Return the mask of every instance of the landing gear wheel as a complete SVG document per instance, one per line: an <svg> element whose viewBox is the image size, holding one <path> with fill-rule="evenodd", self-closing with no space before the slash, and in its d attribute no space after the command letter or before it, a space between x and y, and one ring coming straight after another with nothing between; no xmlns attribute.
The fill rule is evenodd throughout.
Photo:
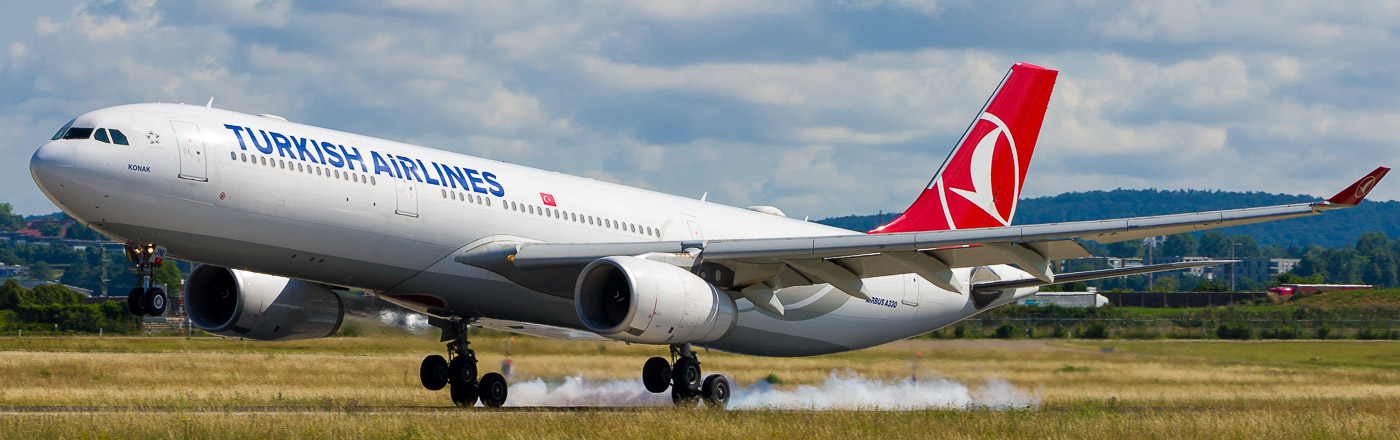
<svg viewBox="0 0 1400 440"><path fill-rule="evenodd" d="M674 388L686 390L688 394L697 394L700 390L702 376L699 361L693 357L680 357L675 363L672 369L672 377Z"/></svg>
<svg viewBox="0 0 1400 440"><path fill-rule="evenodd" d="M458 407L471 407L475 405L478 398L479 391L476 383L468 384L461 384L453 383L450 387L451 400Z"/></svg>
<svg viewBox="0 0 1400 440"><path fill-rule="evenodd" d="M138 287L131 290L128 295L127 300L130 312L134 315L141 316L146 316L146 310L144 305L143 298L146 292L147 291L143 288Z"/></svg>
<svg viewBox="0 0 1400 440"><path fill-rule="evenodd" d="M478 388L482 404L491 408L500 408L506 401L508 393L508 385L505 378L501 374L494 372L483 375Z"/></svg>
<svg viewBox="0 0 1400 440"><path fill-rule="evenodd" d="M164 316L167 306L167 297L165 292L159 288L151 288L143 295L142 302L143 307L149 316Z"/></svg>
<svg viewBox="0 0 1400 440"><path fill-rule="evenodd" d="M701 393L707 408L721 410L725 409L730 397L730 386L725 376L718 374L714 374L707 377L704 381Z"/></svg>
<svg viewBox="0 0 1400 440"><path fill-rule="evenodd" d="M448 363L441 355L431 355L425 357L420 367L420 379L424 387L429 390L435 391L440 390L448 384Z"/></svg>
<svg viewBox="0 0 1400 440"><path fill-rule="evenodd" d="M667 390L672 380L672 372L670 364L665 358L659 357L652 357L645 362L644 366L642 376L645 387L650 393L661 393Z"/></svg>
<svg viewBox="0 0 1400 440"><path fill-rule="evenodd" d="M477 382L477 369L476 362L466 356L455 356L448 366L448 374L449 382L454 385L470 385L475 386Z"/></svg>

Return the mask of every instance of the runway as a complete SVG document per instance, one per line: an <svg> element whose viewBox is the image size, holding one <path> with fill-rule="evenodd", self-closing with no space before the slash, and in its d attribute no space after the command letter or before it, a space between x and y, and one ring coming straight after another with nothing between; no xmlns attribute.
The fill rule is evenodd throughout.
<svg viewBox="0 0 1400 440"><path fill-rule="evenodd" d="M484 407L462 408L443 406L378 406L329 405L325 406L0 406L0 416L43 415L59 416L72 415L172 413L177 414L262 415L307 415L330 414L380 415L429 414L458 415L474 413L490 414L495 413L615 413L668 411L676 409L669 407L647 406L543 406L488 408ZM1009 411L1051 412L1090 411L1127 413L1140 412L1182 412L1187 413L1244 410L1248 407L1188 407L1166 406L1161 407L1123 406L1077 407L1048 407L1029 409L1017 409ZM986 408L936 408L905 410L835 410L773 408L769 409L731 409L727 412L794 412L798 413L839 411L846 412L872 412L963 411L970 412L993 411L1006 411Z"/></svg>

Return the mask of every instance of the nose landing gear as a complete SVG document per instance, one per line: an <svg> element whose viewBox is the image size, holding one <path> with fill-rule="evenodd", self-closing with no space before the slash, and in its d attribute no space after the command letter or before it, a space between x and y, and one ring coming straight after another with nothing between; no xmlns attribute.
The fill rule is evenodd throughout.
<svg viewBox="0 0 1400 440"><path fill-rule="evenodd" d="M499 373L487 373L478 380L477 375L477 360L474 350L470 349L468 340L470 325L460 317L449 319L432 318L430 322L443 329L443 340L450 340L447 344L449 360L439 355L431 355L426 357L420 366L420 380L426 389L436 391L448 386L451 399L457 407L473 407L479 399L484 406L495 408L504 405L508 396L508 385L504 376Z"/></svg>
<svg viewBox="0 0 1400 440"><path fill-rule="evenodd" d="M730 386L726 377L719 374L713 374L707 377L703 376L697 356L688 344L670 345L671 356L674 362L670 362L661 357L650 358L644 365L642 374L644 386L652 393L660 393L671 390L673 404L679 408L694 408L702 399L708 408L725 409L730 397Z"/></svg>
<svg viewBox="0 0 1400 440"><path fill-rule="evenodd" d="M125 254L129 261L136 265L136 277L142 281L142 287L133 288L128 295L128 303L129 309L134 315L143 316L160 316L165 314L167 308L168 298L166 292L162 289L152 286L152 282L155 268L161 266L166 250L162 247L151 245L140 246L128 243L125 248Z"/></svg>

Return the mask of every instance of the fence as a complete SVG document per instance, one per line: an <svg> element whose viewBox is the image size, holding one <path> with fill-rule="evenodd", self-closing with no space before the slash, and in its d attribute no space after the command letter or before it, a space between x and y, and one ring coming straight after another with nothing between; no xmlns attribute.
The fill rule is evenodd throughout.
<svg viewBox="0 0 1400 440"><path fill-rule="evenodd" d="M1092 338L1167 339L1400 339L1400 320L1298 320L1264 319L1237 320L1200 318L1124 319L1072 318L971 318L935 332L931 336L937 338L1064 338L1069 339Z"/></svg>
<svg viewBox="0 0 1400 440"><path fill-rule="evenodd" d="M1097 292L1104 297L1114 306L1125 307L1171 308L1193 308L1217 306L1221 306L1254 301L1259 298L1267 297L1268 292Z"/></svg>

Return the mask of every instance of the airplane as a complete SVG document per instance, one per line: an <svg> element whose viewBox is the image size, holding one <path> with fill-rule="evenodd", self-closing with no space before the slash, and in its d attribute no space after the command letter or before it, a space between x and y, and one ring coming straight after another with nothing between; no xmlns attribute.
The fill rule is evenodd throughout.
<svg viewBox="0 0 1400 440"><path fill-rule="evenodd" d="M1053 261L1091 256L1079 241L1112 242L1306 216L1358 205L1389 169L1381 166L1326 201L1173 215L1015 226L1013 218L1058 71L1020 62L1012 66L914 203L893 221L864 233L791 218L769 205L740 208L291 122L271 114L253 115L198 105L132 104L94 110L72 119L32 155L29 172L45 195L71 217L124 244L141 283L127 296L132 313L159 315L166 311L166 292L150 284L152 270L168 256L201 264L189 273L182 301L191 325L216 335L266 341L320 338L335 334L345 316L342 293L354 288L426 315L442 332L448 355L428 355L418 367L424 388L435 391L447 387L455 405L497 407L506 403L509 385L499 372L479 376L468 333L475 327L560 338L599 338L669 347L669 356L648 358L642 369L643 386L652 393L670 392L675 405L725 407L732 392L724 375L703 376L695 347L759 356L811 356L860 349L923 334L1031 295L1044 285L1228 263L1222 260L1056 274Z"/></svg>

